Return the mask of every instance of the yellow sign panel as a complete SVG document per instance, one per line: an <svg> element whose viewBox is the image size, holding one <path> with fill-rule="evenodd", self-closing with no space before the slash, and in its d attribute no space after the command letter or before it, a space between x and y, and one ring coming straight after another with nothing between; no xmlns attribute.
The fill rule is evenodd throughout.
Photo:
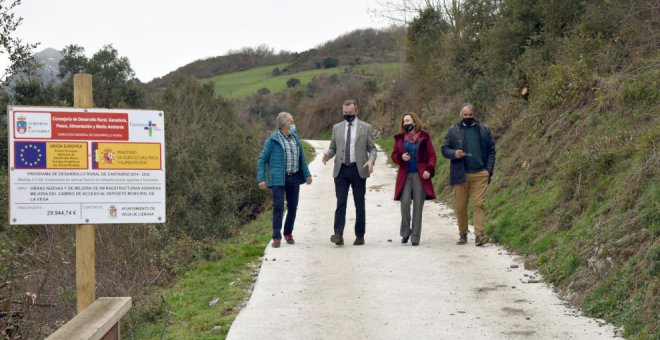
<svg viewBox="0 0 660 340"><path fill-rule="evenodd" d="M88 169L87 142L46 142L46 168L51 169Z"/></svg>
<svg viewBox="0 0 660 340"><path fill-rule="evenodd" d="M161 170L161 145L158 143L110 143L100 142L95 144L94 167L96 169L147 170Z"/></svg>

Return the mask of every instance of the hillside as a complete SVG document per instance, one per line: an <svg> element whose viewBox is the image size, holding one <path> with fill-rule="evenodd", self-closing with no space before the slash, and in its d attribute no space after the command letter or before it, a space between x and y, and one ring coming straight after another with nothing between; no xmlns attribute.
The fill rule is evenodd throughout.
<svg viewBox="0 0 660 340"><path fill-rule="evenodd" d="M381 74L388 77L393 77L399 72L401 64L393 63L376 63L372 64L364 64L347 67L339 67L324 69L318 69L296 72L290 72L286 74L273 74L274 70L288 69L289 64L281 64L257 67L244 71L231 73L209 78L199 79L204 83L209 82L213 84L216 93L226 98L236 99L240 99L258 92L263 92L265 88L267 93L272 93L282 92L289 87L309 84L312 79L319 76L323 76L334 75L342 73L352 72L364 75L374 75ZM296 85L288 84L291 80L297 80Z"/></svg>
<svg viewBox="0 0 660 340"><path fill-rule="evenodd" d="M150 83L145 107L156 107L167 112L167 224L145 226L105 226L97 230L97 296L133 296L136 302L125 331L139 324L181 318L188 328L187 314L176 314L166 300L153 290L187 278L191 263L217 260L223 273L242 273L246 280L235 286L246 287L253 276L245 264L257 257L269 235L267 220L258 235L245 225L269 208L269 195L254 184L256 157L276 113L285 110L294 114L299 135L308 138L327 137L332 125L341 120L341 103L348 98L358 100L361 118L374 126L378 144L389 149L403 111L419 112L438 152L448 126L457 122L462 102L473 102L480 108L476 118L493 129L498 151L494 177L487 194L487 230L492 239L525 258L524 267L537 270L567 300L587 315L604 319L623 328L625 338L658 339L660 332L660 163L660 51L660 8L655 0L596 1L544 0L465 1L450 9L432 6L418 12L403 29L355 31L304 53L275 53L267 47L246 48L221 57L199 60ZM11 319L1 326L23 338L43 338L76 312L72 290L75 262L73 229L56 226L12 227L5 218L0 226L0 312L30 310L28 319ZM448 160L439 157L434 182L438 199L453 205L453 190L448 184ZM7 140L0 142L0 180L8 183ZM240 298L227 297L231 308L213 310L229 320ZM8 215L8 186L1 186L0 214ZM122 93L130 78L94 93ZM249 252L250 260L230 262L227 254ZM23 105L62 105L58 100L49 101L15 103ZM119 97L108 107L136 106ZM302 80L300 86L281 88L292 77ZM24 294L33 291L39 298L37 305ZM231 239L230 250L213 246ZM385 72L371 71L371 65L384 65ZM174 299L185 297L175 284ZM7 135L7 123L0 125L0 135ZM209 298L194 306L206 308ZM521 96L521 88L530 89L527 96ZM196 286L205 282L194 276ZM203 263L201 269L217 267Z"/></svg>
<svg viewBox="0 0 660 340"><path fill-rule="evenodd" d="M444 8L427 8L409 23L405 39L406 65L395 82L377 78L367 81L344 73L339 80L322 79L302 90L304 97L289 93L280 98L273 96L251 103L260 109L241 108L241 112L276 112L279 108L295 113L298 130L305 137L324 136L340 118L340 102L351 97L360 103L361 118L373 124L380 144L387 148L403 111L419 112L439 151L446 130L457 121L462 102L474 102L479 108L478 119L492 128L498 147L498 161L486 201L489 216L486 228L494 240L527 257L524 266L542 271L545 280L555 286L565 298L591 316L603 318L625 328L626 338L656 338L660 332L657 313L660 308L660 154L657 146L660 136L660 55L658 49L660 8L651 0L630 0L615 4L555 0L542 3L517 1L466 3L449 15ZM439 158L434 183L441 199L453 205L453 189L447 184L448 160ZM529 89L528 96L521 96L521 88Z"/></svg>
<svg viewBox="0 0 660 340"><path fill-rule="evenodd" d="M280 70L284 74L292 74L302 71L338 67L348 67L363 64L401 62L403 48L401 38L405 31L399 27L381 30L371 29L358 30L348 33L328 42L323 43L319 47L298 53L282 52L275 54L272 49L264 45L253 48L247 47L234 51L230 51L225 55L202 59L183 66L162 77L153 80L145 85L147 89L154 90L166 87L178 76L192 76L199 79L204 79L236 72L245 71L252 68L270 65L288 64Z"/></svg>

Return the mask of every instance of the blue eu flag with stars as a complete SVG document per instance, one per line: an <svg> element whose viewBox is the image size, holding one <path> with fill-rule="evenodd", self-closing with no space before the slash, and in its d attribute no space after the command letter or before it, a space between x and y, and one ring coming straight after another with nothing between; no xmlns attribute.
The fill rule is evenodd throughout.
<svg viewBox="0 0 660 340"><path fill-rule="evenodd" d="M15 142L14 148L15 162L15 169L23 169L46 168L46 142Z"/></svg>

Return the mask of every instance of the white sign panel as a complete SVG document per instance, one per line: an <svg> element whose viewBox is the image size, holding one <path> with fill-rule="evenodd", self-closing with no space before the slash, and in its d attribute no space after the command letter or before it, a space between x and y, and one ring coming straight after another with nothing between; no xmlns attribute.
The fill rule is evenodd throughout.
<svg viewBox="0 0 660 340"><path fill-rule="evenodd" d="M8 110L10 203L10 224L18 225L33 224L93 224L116 223L164 223L166 215L164 117L163 111L147 110L88 109L32 107L9 106Z"/></svg>

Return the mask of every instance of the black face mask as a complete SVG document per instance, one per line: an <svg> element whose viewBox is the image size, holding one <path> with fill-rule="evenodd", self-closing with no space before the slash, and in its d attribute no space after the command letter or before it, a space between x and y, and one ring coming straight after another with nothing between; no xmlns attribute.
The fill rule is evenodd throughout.
<svg viewBox="0 0 660 340"><path fill-rule="evenodd" d="M414 125L412 124L404 124L403 126L406 131L409 132L413 130L414 129Z"/></svg>
<svg viewBox="0 0 660 340"><path fill-rule="evenodd" d="M344 119L348 122L352 122L354 120L355 116L356 115L344 114Z"/></svg>
<svg viewBox="0 0 660 340"><path fill-rule="evenodd" d="M470 117L472 118L463 118L463 123L468 126L469 126L473 125L475 121L474 117Z"/></svg>

